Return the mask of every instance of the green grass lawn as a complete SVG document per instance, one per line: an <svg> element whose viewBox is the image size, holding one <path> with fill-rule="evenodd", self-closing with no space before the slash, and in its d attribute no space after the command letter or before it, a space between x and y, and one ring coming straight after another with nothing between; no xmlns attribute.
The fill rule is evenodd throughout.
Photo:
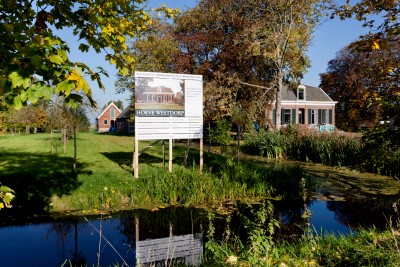
<svg viewBox="0 0 400 267"><path fill-rule="evenodd" d="M154 145L139 157L140 179L133 178L132 162L135 139L131 136L122 136L93 133L77 133L77 170L73 171L73 139L68 140L67 153L64 153L60 133L56 137L58 141L51 140L50 134L10 135L0 137L0 182L16 191L16 197L13 201L13 210L29 213L40 214L51 212L68 212L93 213L102 210L117 210L136 207L151 207L156 205L175 204L196 205L214 202L218 203L231 201L241 198L256 198L269 196L269 185L255 166L248 167L238 166L232 163L228 164L226 158L214 155L205 156L205 170L210 170L201 175L198 169L199 159L198 150L191 148L187 160L187 168L183 167L185 149L183 145L173 145L173 172L168 174L168 142L166 142L166 163L163 163L161 142ZM141 141L139 144L140 150L148 146L150 142Z"/></svg>
<svg viewBox="0 0 400 267"><path fill-rule="evenodd" d="M57 145L57 153L52 153L52 144L50 134L12 135L0 136L0 182L14 189L17 196L13 204L15 208L28 209L32 211L59 211L109 208L113 205L125 205L123 192L128 191L134 181L131 168L134 139L129 136L120 136L92 133L77 133L77 171L73 172L73 139L69 139L66 155L64 153L60 135L54 135L58 138ZM147 142L141 142L144 147Z"/></svg>

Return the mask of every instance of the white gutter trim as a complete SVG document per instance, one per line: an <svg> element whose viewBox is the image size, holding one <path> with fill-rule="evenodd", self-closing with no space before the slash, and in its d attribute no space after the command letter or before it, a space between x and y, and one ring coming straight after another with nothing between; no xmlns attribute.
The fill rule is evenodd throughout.
<svg viewBox="0 0 400 267"><path fill-rule="evenodd" d="M339 102L335 101L331 101L327 102L319 101L286 101L281 101L281 105L285 104L300 105L310 106L311 105L329 105L333 106L337 103Z"/></svg>

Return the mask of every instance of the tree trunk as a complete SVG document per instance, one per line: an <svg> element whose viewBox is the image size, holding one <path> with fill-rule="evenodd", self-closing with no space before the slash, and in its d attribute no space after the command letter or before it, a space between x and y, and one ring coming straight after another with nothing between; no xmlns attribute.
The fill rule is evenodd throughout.
<svg viewBox="0 0 400 267"><path fill-rule="evenodd" d="M65 127L63 130L62 128L63 135L64 149L64 153L67 153L67 130Z"/></svg>
<svg viewBox="0 0 400 267"><path fill-rule="evenodd" d="M53 131L52 129L50 133L51 137L51 149L52 155L54 153L54 149L53 136Z"/></svg>
<svg viewBox="0 0 400 267"><path fill-rule="evenodd" d="M241 129L239 124L237 127L237 164L239 164L240 158L240 139Z"/></svg>
<svg viewBox="0 0 400 267"><path fill-rule="evenodd" d="M187 161L189 153L190 145L190 139L187 139L187 143L184 157L183 166L186 167L187 167Z"/></svg>
<svg viewBox="0 0 400 267"><path fill-rule="evenodd" d="M133 142L133 146L132 161L132 167L133 173L131 174L135 174L135 142Z"/></svg>
<svg viewBox="0 0 400 267"><path fill-rule="evenodd" d="M77 144L76 139L77 131L78 130L74 129L74 161L73 166L74 172L76 171L77 155Z"/></svg>
<svg viewBox="0 0 400 267"><path fill-rule="evenodd" d="M276 110L275 115L275 129L278 130L281 128L281 115L282 117L281 110L281 99L283 84L283 74L281 71L278 76L278 87L276 91L276 101L275 106Z"/></svg>
<svg viewBox="0 0 400 267"><path fill-rule="evenodd" d="M208 121L208 154L210 154L211 150L211 123L212 122Z"/></svg>

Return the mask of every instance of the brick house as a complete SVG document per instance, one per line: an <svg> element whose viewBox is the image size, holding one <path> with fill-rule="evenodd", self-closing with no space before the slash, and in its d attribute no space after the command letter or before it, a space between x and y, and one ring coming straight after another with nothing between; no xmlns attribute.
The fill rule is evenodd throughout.
<svg viewBox="0 0 400 267"><path fill-rule="evenodd" d="M111 130L115 129L115 121L118 116L121 112L119 108L112 102L100 113L100 114L96 119L96 130L99 132L107 132Z"/></svg>
<svg viewBox="0 0 400 267"><path fill-rule="evenodd" d="M287 86L284 87L282 91L281 112L281 125L296 124L303 125L309 128L314 128L321 131L333 131L335 126L335 105L337 102L333 101L321 88L304 85L300 85L297 89L292 90ZM270 119L273 125L275 125L275 112L274 103L272 107L272 112L270 112Z"/></svg>
<svg viewBox="0 0 400 267"><path fill-rule="evenodd" d="M137 100L136 99L137 102L150 103L174 103L174 99L175 95L171 88L170 88L163 86L160 86L156 87L152 87L146 88L146 90L140 94L136 96Z"/></svg>
<svg viewBox="0 0 400 267"><path fill-rule="evenodd" d="M132 104L127 107L117 116L116 121L116 132L118 133L133 134L134 132L134 124L135 126L134 119L135 115L134 104Z"/></svg>

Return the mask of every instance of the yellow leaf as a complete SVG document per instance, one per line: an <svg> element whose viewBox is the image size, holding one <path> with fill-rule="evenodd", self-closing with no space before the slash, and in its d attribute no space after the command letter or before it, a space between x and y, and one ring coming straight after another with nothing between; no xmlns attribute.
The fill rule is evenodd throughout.
<svg viewBox="0 0 400 267"><path fill-rule="evenodd" d="M85 79L82 76L82 75L75 70L72 70L72 71L68 77L68 80L71 81L75 81L76 90L78 91L83 89L85 94L88 94L90 90L89 86Z"/></svg>
<svg viewBox="0 0 400 267"><path fill-rule="evenodd" d="M125 41L125 37L120 35L118 36L117 37L117 38L120 43L124 43Z"/></svg>
<svg viewBox="0 0 400 267"><path fill-rule="evenodd" d="M376 41L374 41L372 47L373 50L379 50L380 48L379 43Z"/></svg>
<svg viewBox="0 0 400 267"><path fill-rule="evenodd" d="M68 77L68 80L77 81L82 77L74 70L72 70L72 71Z"/></svg>
<svg viewBox="0 0 400 267"><path fill-rule="evenodd" d="M102 32L108 35L111 35L115 30L116 29L109 24L107 24L107 27L102 28Z"/></svg>
<svg viewBox="0 0 400 267"><path fill-rule="evenodd" d="M2 203L0 203L0 209L4 208L4 204Z"/></svg>

